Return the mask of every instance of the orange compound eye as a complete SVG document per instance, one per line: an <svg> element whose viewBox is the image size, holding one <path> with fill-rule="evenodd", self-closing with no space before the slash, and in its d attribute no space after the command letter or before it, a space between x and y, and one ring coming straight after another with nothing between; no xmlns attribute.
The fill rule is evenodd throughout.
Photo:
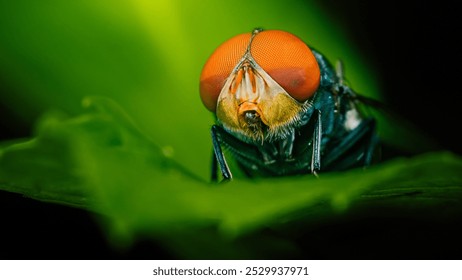
<svg viewBox="0 0 462 280"><path fill-rule="evenodd" d="M320 72L318 64L313 54L307 45L300 39L294 35L285 31L273 30L259 32L253 39L250 48L250 53L257 64L291 96L299 102L305 101L315 94L320 82ZM202 101L207 108L214 113L216 106L217 100L226 79L245 54L247 48L251 37L251 33L248 33L235 36L218 47L205 64L200 79L200 93Z"/></svg>
<svg viewBox="0 0 462 280"><path fill-rule="evenodd" d="M291 33L275 30L270 30L259 33L254 39L251 48L252 55L256 62L290 95L295 99L302 102L314 95L320 83L320 70L315 57L307 45L300 39Z"/></svg>
<svg viewBox="0 0 462 280"><path fill-rule="evenodd" d="M208 110L214 112L216 109L216 105L218 97L226 79L231 73L233 69L238 63L244 54L251 38L251 33L238 35L230 39L219 46L210 57L203 68L200 79L200 94L202 101Z"/></svg>

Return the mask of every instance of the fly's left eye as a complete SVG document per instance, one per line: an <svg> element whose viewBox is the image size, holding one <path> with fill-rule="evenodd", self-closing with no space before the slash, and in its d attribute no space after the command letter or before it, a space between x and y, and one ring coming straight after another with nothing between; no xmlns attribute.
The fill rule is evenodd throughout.
<svg viewBox="0 0 462 280"><path fill-rule="evenodd" d="M320 72L318 64L313 54L307 45L300 39L291 33L275 30L270 30L259 34L255 37L251 47L252 55L257 63L290 95L295 99L302 102L313 96L319 86L320 80Z"/></svg>
<svg viewBox="0 0 462 280"><path fill-rule="evenodd" d="M320 71L316 60L313 54L307 45L300 39L294 35L285 31L273 30L269 30L260 32L254 37L250 46L250 53L257 64L291 96L300 102L303 102L315 94L320 82ZM201 98L205 106L211 111L215 111L218 97L226 79L234 68L239 62L245 53L251 37L250 33L235 36L218 47L208 60L203 68L200 80L200 90Z"/></svg>

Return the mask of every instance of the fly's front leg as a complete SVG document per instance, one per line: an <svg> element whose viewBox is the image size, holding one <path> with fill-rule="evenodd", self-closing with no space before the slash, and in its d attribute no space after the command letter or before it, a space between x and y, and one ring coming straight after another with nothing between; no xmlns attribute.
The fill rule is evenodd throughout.
<svg viewBox="0 0 462 280"><path fill-rule="evenodd" d="M321 142L322 132L321 111L319 110L315 110L314 112L315 122L312 145L313 145L312 151L311 166L311 171L316 177L319 170L320 172L321 166Z"/></svg>
<svg viewBox="0 0 462 280"><path fill-rule="evenodd" d="M216 125L213 125L211 129L211 135L214 153L214 155L212 161L212 173L211 177L212 181L217 181L217 168L219 165L224 180L230 180L232 179L232 175L222 151L218 134L219 134Z"/></svg>
<svg viewBox="0 0 462 280"><path fill-rule="evenodd" d="M214 149L212 149L211 169L211 181L213 182L217 182L218 180L218 173L217 175L218 169L218 164Z"/></svg>
<svg viewBox="0 0 462 280"><path fill-rule="evenodd" d="M293 154L293 148L295 137L295 130L291 128L290 134L285 138L279 142L279 153L286 162L289 162L294 161Z"/></svg>

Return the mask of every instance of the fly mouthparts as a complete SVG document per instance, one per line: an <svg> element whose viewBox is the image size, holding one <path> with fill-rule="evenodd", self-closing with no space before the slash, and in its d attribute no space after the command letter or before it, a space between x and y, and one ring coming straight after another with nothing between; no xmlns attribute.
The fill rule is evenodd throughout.
<svg viewBox="0 0 462 280"><path fill-rule="evenodd" d="M261 122L260 115L254 110L244 111L244 118L246 122L250 125L255 124Z"/></svg>

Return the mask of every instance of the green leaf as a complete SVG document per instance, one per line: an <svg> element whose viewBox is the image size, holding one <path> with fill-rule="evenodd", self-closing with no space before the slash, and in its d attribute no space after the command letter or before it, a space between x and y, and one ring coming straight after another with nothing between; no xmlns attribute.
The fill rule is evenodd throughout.
<svg viewBox="0 0 462 280"><path fill-rule="evenodd" d="M363 213L367 213L368 208L383 204L398 209L404 207L439 207L453 201L453 209L459 210L462 191L462 159L448 152L431 153L409 158L400 158L379 164L365 170L358 169L345 172L321 174L319 178L310 175L302 176L248 180L238 179L223 184L211 184L189 172L188 168L170 158L170 151L155 144L140 131L118 105L106 98L92 97L84 100L85 112L74 117L65 117L58 114L47 114L37 125L36 138L4 146L0 151L0 189L23 194L34 199L66 204L103 214L110 219L100 221L103 227L115 244L128 246L141 235L158 240L164 240L171 250L192 250L182 255L195 256L193 248L199 243L204 248L224 246L231 256L253 256L251 247L232 250L229 242L243 238L266 228L277 228L292 222L302 221L310 223L344 214L361 205ZM286 240L271 239L261 242L280 243L280 247L288 250L294 246ZM185 236L188 241L190 247L185 248Z"/></svg>

